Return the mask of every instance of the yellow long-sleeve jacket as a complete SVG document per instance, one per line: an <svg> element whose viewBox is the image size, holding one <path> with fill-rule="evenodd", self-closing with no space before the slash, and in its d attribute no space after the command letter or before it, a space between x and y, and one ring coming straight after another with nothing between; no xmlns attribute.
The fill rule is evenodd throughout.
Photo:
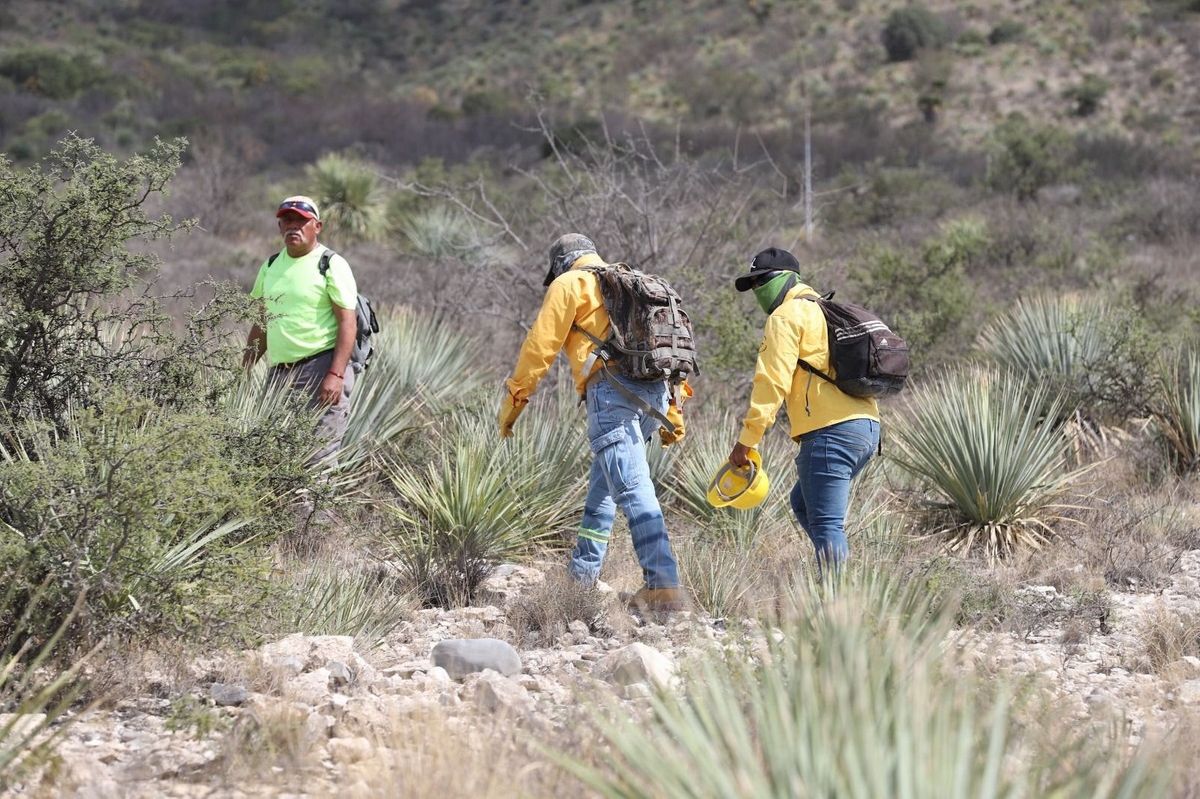
<svg viewBox="0 0 1200 799"><path fill-rule="evenodd" d="M589 356L595 348L591 340L572 327L577 325L603 341L610 333L610 320L606 310L597 275L583 267L608 265L597 254L589 253L578 258L568 271L556 278L548 287L538 314L522 345L515 368L505 385L515 405L523 405L533 394L560 351L565 353L571 368L577 390L582 396L589 381L601 367L598 363L585 370ZM678 426L682 426L682 416L678 408L672 404L667 415Z"/></svg>
<svg viewBox="0 0 1200 799"><path fill-rule="evenodd" d="M750 403L738 441L749 448L757 447L766 431L774 422L778 409L786 398L792 438L841 422L859 418L880 419L877 403L874 399L853 397L842 392L834 385L800 367L797 362L802 358L814 367L834 377L829 354L827 325L819 304L798 299L804 295L819 296L809 285L799 284L789 291L787 297L768 317L757 361Z"/></svg>

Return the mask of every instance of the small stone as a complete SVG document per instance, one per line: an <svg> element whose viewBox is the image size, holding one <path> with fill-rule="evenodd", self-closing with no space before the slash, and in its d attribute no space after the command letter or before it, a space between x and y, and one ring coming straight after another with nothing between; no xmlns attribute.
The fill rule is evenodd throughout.
<svg viewBox="0 0 1200 799"><path fill-rule="evenodd" d="M435 666L427 672L427 677L432 683L439 684L448 684L452 682L450 675L445 669L439 666Z"/></svg>
<svg viewBox="0 0 1200 799"><path fill-rule="evenodd" d="M485 670L476 684L476 704L484 711L494 713L523 713L533 709L534 702L525 689L516 683L491 670Z"/></svg>
<svg viewBox="0 0 1200 799"><path fill-rule="evenodd" d="M210 688L210 696L215 704L222 707L242 705L249 697L249 691L243 686L235 684L213 683Z"/></svg>
<svg viewBox="0 0 1200 799"><path fill-rule="evenodd" d="M277 672L286 677L296 676L303 672L304 668L304 661L300 658L294 655L286 655L275 660L272 665Z"/></svg>
<svg viewBox="0 0 1200 799"><path fill-rule="evenodd" d="M593 673L599 678L615 685L626 686L636 683L647 683L660 687L667 687L673 681L675 668L673 661L662 653L643 643L637 642L607 655L594 666Z"/></svg>
<svg viewBox="0 0 1200 799"><path fill-rule="evenodd" d="M589 636L590 632L588 625L584 621L576 619L570 622L567 627L569 633L581 640L585 639Z"/></svg>
<svg viewBox="0 0 1200 799"><path fill-rule="evenodd" d="M511 676L521 672L522 666L520 657L514 648L505 641L490 638L478 639L449 639L441 641L434 646L431 656L434 665L444 668L450 677L457 680L471 674L490 669L504 676Z"/></svg>
<svg viewBox="0 0 1200 799"><path fill-rule="evenodd" d="M1177 690L1177 699L1180 703L1189 705L1200 704L1200 679L1191 679L1180 684Z"/></svg>
<svg viewBox="0 0 1200 799"><path fill-rule="evenodd" d="M429 665L428 661L408 661L382 669L381 673L385 676L394 676L406 679L411 678L413 674L419 671L424 671L428 669Z"/></svg>
<svg viewBox="0 0 1200 799"><path fill-rule="evenodd" d="M325 667L329 672L332 683L336 686L343 686L351 683L353 679L353 674L350 668L343 661L333 660L326 663Z"/></svg>
<svg viewBox="0 0 1200 799"><path fill-rule="evenodd" d="M291 696L297 700L313 706L322 705L329 693L330 672L324 668L320 668L299 676L289 682L287 688Z"/></svg>
<svg viewBox="0 0 1200 799"><path fill-rule="evenodd" d="M652 697L653 693L650 687L644 683L634 683L624 687L623 692L624 698L628 700L646 700Z"/></svg>

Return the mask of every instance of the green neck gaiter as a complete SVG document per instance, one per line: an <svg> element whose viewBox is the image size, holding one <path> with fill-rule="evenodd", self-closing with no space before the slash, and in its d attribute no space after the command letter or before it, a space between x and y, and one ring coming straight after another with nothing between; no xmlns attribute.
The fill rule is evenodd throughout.
<svg viewBox="0 0 1200 799"><path fill-rule="evenodd" d="M787 292L797 284L798 276L795 272L785 271L763 284L754 288L753 292L760 307L769 315L786 298Z"/></svg>

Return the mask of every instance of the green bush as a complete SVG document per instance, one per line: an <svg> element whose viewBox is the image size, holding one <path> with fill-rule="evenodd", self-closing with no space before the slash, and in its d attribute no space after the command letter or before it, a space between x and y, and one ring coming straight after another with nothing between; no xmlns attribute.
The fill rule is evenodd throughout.
<svg viewBox="0 0 1200 799"><path fill-rule="evenodd" d="M1108 82L1097 76L1089 74L1084 76L1080 83L1065 90L1064 97L1074 103L1072 110L1073 116L1084 117L1090 116L1098 110L1109 88Z"/></svg>
<svg viewBox="0 0 1200 799"><path fill-rule="evenodd" d="M1015 20L1003 20L994 26L988 35L988 43L994 46L1019 40L1024 36L1025 30L1024 24Z"/></svg>
<svg viewBox="0 0 1200 799"><path fill-rule="evenodd" d="M86 603L69 629L72 642L97 640L106 635L199 627L204 620L206 598L241 573L252 550L245 545L253 535L275 529L280 523L276 498L308 483L302 465L314 448L312 418L299 419L284 405L284 412L244 424L201 406L189 411L162 410L147 400L112 397L94 409L80 410L68 418L62 431L30 424L11 432L17 444L0 446L0 537L4 561L0 571L18 574L21 582L13 601L26 602L45 582L40 611L29 633L44 634L68 616L78 595L86 593ZM0 632L10 634L13 618L0 611Z"/></svg>
<svg viewBox="0 0 1200 799"><path fill-rule="evenodd" d="M1021 201L1034 199L1040 188L1064 181L1072 175L1070 160L1073 150L1071 138L1066 132L1052 126L1032 123L1019 114L1012 114L992 131L988 147L989 157L986 183L995 190L1013 194Z"/></svg>
<svg viewBox="0 0 1200 799"><path fill-rule="evenodd" d="M461 410L440 423L445 435L435 443L433 456L420 463L407 462L400 453L390 458L384 469L399 498L392 509L398 524L384 535L403 577L426 605L450 607L471 602L482 582L503 559L529 553L536 546L564 537L577 526L586 484L586 439L578 424L570 422L574 403L564 391L552 404L543 402L526 410L512 438L497 446L493 416ZM546 413L550 404L557 405L557 412Z"/></svg>
<svg viewBox="0 0 1200 799"><path fill-rule="evenodd" d="M947 43L949 36L945 23L936 15L922 5L911 5L907 7L893 10L888 16L881 35L881 39L889 61L898 62L912 60L920 50L940 48Z"/></svg>
<svg viewBox="0 0 1200 799"><path fill-rule="evenodd" d="M940 235L927 240L918 253L879 246L868 251L865 262L852 276L855 299L875 311L906 339L915 352L923 353L922 360L927 363L952 354L961 346L959 332L974 304L972 288L967 279L968 270L984 255L989 240L986 225L971 217L947 223Z"/></svg>
<svg viewBox="0 0 1200 799"><path fill-rule="evenodd" d="M41 164L20 171L0 156L0 330L0 416L62 422L74 409L93 406L111 385L170 407L189 405L215 370L232 379L237 369L236 344L225 335L223 324L249 316L251 305L240 289L219 286L210 301L193 307L185 320L170 312L149 292L134 288L154 273L158 261L144 244L180 229L168 216L148 217L145 205L162 191L178 168L185 141L160 142L148 153L120 162L88 140L70 137Z"/></svg>
<svg viewBox="0 0 1200 799"><path fill-rule="evenodd" d="M40 48L26 48L12 51L0 60L0 75L7 77L27 91L57 100L69 99L103 79L105 73L89 58L81 54L68 55L52 50Z"/></svg>
<svg viewBox="0 0 1200 799"><path fill-rule="evenodd" d="M1067 411L1077 409L1089 423L1118 423L1147 414L1154 385L1145 375L1145 365L1153 361L1155 344L1136 310L1101 300L1046 296L1018 300L1012 308L988 325L980 334L979 345L985 356L998 367L1024 375L1027 379L1048 385L1064 397Z"/></svg>

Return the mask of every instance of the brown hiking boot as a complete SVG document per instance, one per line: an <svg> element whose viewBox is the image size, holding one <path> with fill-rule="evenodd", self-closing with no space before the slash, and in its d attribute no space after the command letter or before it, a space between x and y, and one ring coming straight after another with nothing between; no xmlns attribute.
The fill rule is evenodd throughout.
<svg viewBox="0 0 1200 799"><path fill-rule="evenodd" d="M651 588L644 586L629 599L629 609L643 613L667 613L687 610L690 604L686 593L681 587L663 588Z"/></svg>

